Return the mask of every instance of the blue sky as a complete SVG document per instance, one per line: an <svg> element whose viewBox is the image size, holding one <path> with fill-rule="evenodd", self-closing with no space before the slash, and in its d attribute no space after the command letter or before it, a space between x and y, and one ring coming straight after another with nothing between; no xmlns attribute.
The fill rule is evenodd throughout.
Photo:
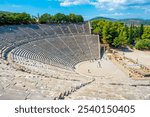
<svg viewBox="0 0 150 117"><path fill-rule="evenodd" d="M139 18L150 19L150 0L0 0L0 11L4 11L21 12L26 12L31 14L32 15L36 15L39 13L40 15L44 13L49 13L53 15L54 14L58 13L58 12L66 14L73 13L83 15L86 20L98 16L108 17L120 19L127 18Z"/></svg>

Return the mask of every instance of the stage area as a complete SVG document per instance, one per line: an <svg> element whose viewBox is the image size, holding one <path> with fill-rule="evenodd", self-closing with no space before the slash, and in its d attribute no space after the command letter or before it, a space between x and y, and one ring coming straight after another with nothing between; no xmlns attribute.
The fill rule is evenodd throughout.
<svg viewBox="0 0 150 117"><path fill-rule="evenodd" d="M106 58L104 58L100 60L95 60L85 61L80 63L75 66L76 70L76 72L82 75L88 76L92 77L90 76L97 77L102 76L106 76L110 75L109 76L113 74L117 71L116 67L111 61Z"/></svg>

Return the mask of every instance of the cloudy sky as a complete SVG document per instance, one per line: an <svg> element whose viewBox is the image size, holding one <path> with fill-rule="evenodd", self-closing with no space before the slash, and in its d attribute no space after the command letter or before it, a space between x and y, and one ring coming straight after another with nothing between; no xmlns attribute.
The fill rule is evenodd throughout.
<svg viewBox="0 0 150 117"><path fill-rule="evenodd" d="M94 17L99 16L115 18L119 19L126 18L139 18L150 19L150 0L0 0L0 11L4 11L21 12L26 12L31 14L34 15L46 13L54 14L60 12L65 14L74 13L83 15L86 20Z"/></svg>

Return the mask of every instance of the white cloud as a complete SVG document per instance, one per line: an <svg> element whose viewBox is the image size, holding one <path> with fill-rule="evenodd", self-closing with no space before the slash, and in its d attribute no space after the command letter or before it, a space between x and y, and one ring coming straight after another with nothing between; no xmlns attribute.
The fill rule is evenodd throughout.
<svg viewBox="0 0 150 117"><path fill-rule="evenodd" d="M84 4L88 4L89 2L89 0L59 0L61 1L60 5L63 6L68 6L75 5Z"/></svg>
<svg viewBox="0 0 150 117"><path fill-rule="evenodd" d="M96 8L105 9L109 11L112 11L118 9L122 9L133 8L140 7L142 10L144 7L148 7L144 5L147 4L149 4L150 7L150 1L148 0L57 0L60 1L60 5L63 6L79 5L82 4L89 4L95 6Z"/></svg>

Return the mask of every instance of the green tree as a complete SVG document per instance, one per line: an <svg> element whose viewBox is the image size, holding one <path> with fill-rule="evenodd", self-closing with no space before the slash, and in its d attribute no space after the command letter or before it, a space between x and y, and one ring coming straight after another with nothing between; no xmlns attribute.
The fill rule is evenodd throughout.
<svg viewBox="0 0 150 117"><path fill-rule="evenodd" d="M104 24L105 24L105 20L94 20L94 22L93 20L91 24L92 26L94 35L95 34L97 34L99 32L100 37L102 37L102 33ZM96 30L96 28L97 28L97 29ZM95 31L94 32L94 30L95 30Z"/></svg>
<svg viewBox="0 0 150 117"><path fill-rule="evenodd" d="M17 17L20 22L21 23L26 24L30 23L31 19L31 16L28 14L24 12L25 13L21 13L17 15L19 16Z"/></svg>
<svg viewBox="0 0 150 117"><path fill-rule="evenodd" d="M120 33L118 38L117 36L114 40L113 45L116 47L125 47L128 43L127 37L127 33L125 29L125 28L126 27L122 28L121 33Z"/></svg>
<svg viewBox="0 0 150 117"><path fill-rule="evenodd" d="M77 15L73 14L67 15L61 13L57 13L57 14L53 16L47 13L46 13L42 15L41 16L40 18L39 14L37 17L33 17L32 15L32 17L28 14L24 12L22 13L16 13L4 12L0 12L0 25L7 25L20 24L24 24L37 23L39 20L39 23L71 23L69 22L76 23L83 22L84 20L82 16L81 15Z"/></svg>
<svg viewBox="0 0 150 117"><path fill-rule="evenodd" d="M109 38L111 38L111 35L109 35L109 22L106 22L103 28L102 33L102 42L104 43L108 43Z"/></svg>
<svg viewBox="0 0 150 117"><path fill-rule="evenodd" d="M146 50L150 50L150 40L148 39L145 39L137 41L136 45L135 46L136 49L143 50L143 49Z"/></svg>
<svg viewBox="0 0 150 117"><path fill-rule="evenodd" d="M133 41L134 36L133 32L134 34L133 28L135 27L131 24L129 31L129 38L128 39L129 43L133 45L134 43L134 39Z"/></svg>
<svg viewBox="0 0 150 117"><path fill-rule="evenodd" d="M101 32L101 31L100 27L96 27L93 31L94 34L100 34Z"/></svg>
<svg viewBox="0 0 150 117"><path fill-rule="evenodd" d="M142 39L150 39L150 26L146 26L144 29L143 36L142 34Z"/></svg>
<svg viewBox="0 0 150 117"><path fill-rule="evenodd" d="M140 33L139 37L141 40L144 30L144 25L142 24L141 23L140 28L139 35Z"/></svg>
<svg viewBox="0 0 150 117"><path fill-rule="evenodd" d="M124 25L127 36L127 40L129 37L129 28L126 24Z"/></svg>
<svg viewBox="0 0 150 117"><path fill-rule="evenodd" d="M69 19L68 18L69 22L74 23L76 22L76 15L72 13L71 14L70 13L68 17Z"/></svg>
<svg viewBox="0 0 150 117"><path fill-rule="evenodd" d="M39 23L43 23L41 24L46 23L51 23L52 22L52 18L50 14L45 13L45 14L42 15L39 19Z"/></svg>
<svg viewBox="0 0 150 117"><path fill-rule="evenodd" d="M79 23L84 22L84 18L80 15L76 15L76 23Z"/></svg>
<svg viewBox="0 0 150 117"><path fill-rule="evenodd" d="M58 14L54 15L54 21L57 23L65 23L66 21L67 20L65 15L61 13L56 13Z"/></svg>
<svg viewBox="0 0 150 117"><path fill-rule="evenodd" d="M92 21L92 23L93 31L91 31L95 34L99 34L101 39L102 44L103 43L107 43L111 46L113 46L113 44L112 44L115 38L118 37L121 31L122 27L124 27L124 24L123 23L115 22L106 21L102 19L103 20L96 20Z"/></svg>

